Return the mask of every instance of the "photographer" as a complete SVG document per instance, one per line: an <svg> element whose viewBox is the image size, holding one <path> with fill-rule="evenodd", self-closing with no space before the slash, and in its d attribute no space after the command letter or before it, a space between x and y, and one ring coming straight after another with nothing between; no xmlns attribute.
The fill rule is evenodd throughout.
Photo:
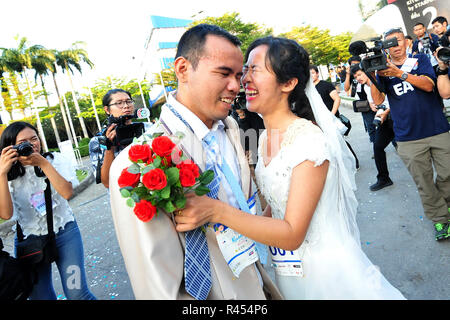
<svg viewBox="0 0 450 320"><path fill-rule="evenodd" d="M109 188L109 170L114 159L133 139L130 139L124 144L117 140L117 128L120 127L122 121L124 126L131 126L135 111L134 102L129 92L121 89L111 89L105 95L102 101L105 112L109 115L108 120L108 126L90 140L89 145L89 151L91 163L98 183L101 181L106 188ZM136 133L137 136L141 135Z"/></svg>
<svg viewBox="0 0 450 320"><path fill-rule="evenodd" d="M232 105L232 110L231 115L237 122L240 128L244 133L241 137L241 141L250 164L253 168L255 166L257 161L258 147L259 135L265 128L263 120L260 115L254 112L251 112L246 109L246 100L245 91L242 87L240 91L235 99Z"/></svg>
<svg viewBox="0 0 450 320"><path fill-rule="evenodd" d="M426 216L435 224L435 240L442 240L450 237L450 213L448 209L450 205L450 163L449 159L450 149L450 126L445 117L438 97L434 91L436 78L434 71L428 58L422 54L418 54L411 58L406 55L406 42L402 29L392 29L385 33L385 39L396 38L399 45L389 48L391 60L387 64L387 68L377 71L377 80L384 89L389 100L394 127L395 139L398 145L397 151L413 178L418 188ZM371 85L371 91L375 104L381 104L385 98L385 94L379 91L376 85ZM433 166L437 174L436 183L433 179Z"/></svg>
<svg viewBox="0 0 450 320"><path fill-rule="evenodd" d="M436 56L438 63L436 70L437 81L437 85L440 96L444 99L450 99L450 78L449 80L450 74L449 65L450 41L450 29L441 37L440 42L443 47L438 48L436 51Z"/></svg>
<svg viewBox="0 0 450 320"><path fill-rule="evenodd" d="M366 93L366 98L371 110L365 112L371 115L370 117L373 119L371 124L375 131L373 139L373 151L376 167L378 172L377 177L377 182L369 187L371 191L377 191L393 184L392 180L390 178L386 158L385 148L392 142L395 147L396 145L394 139L393 124L389 115L390 111L388 101L386 97L381 105L377 106L373 101L370 90L371 82L359 65L354 65L351 69L352 73L357 81L368 89Z"/></svg>
<svg viewBox="0 0 450 320"><path fill-rule="evenodd" d="M73 188L78 182L74 169L66 159L59 153L50 153L42 154L40 141L37 129L30 124L18 121L9 125L2 134L0 141L0 218L5 219L12 218L18 222L17 234L15 240L15 252L17 257L19 243L26 244L35 238L49 234L54 250L52 256L58 268L64 293L68 299L78 300L83 299L95 299L88 287L85 274L83 246L81 235L75 218L67 200L72 196ZM29 299L46 300L56 300L52 279L52 264L44 258L39 264L33 264L33 268L37 273L38 280L34 285ZM55 234L53 239L47 227L47 204L52 207L53 227ZM78 273L79 279L76 285L70 286L75 266ZM48 195L44 190L47 186L47 178L51 186L51 204L46 199ZM30 243L30 249L35 249L35 243ZM48 251L43 249L46 258ZM25 237L24 242L19 235Z"/></svg>
<svg viewBox="0 0 450 320"><path fill-rule="evenodd" d="M438 46L438 42L439 38L436 34L429 34L426 30L424 25L420 22L415 24L413 31L417 38L413 43L412 49L413 55L420 53L425 54L428 58L433 66L437 65L437 61L433 55Z"/></svg>
<svg viewBox="0 0 450 320"><path fill-rule="evenodd" d="M351 97L354 97L357 91L358 85L360 89L361 87L358 83L354 78L352 74L350 69L352 65L361 63L361 58L358 56L353 56L348 59L348 62L346 68L346 77L344 83L344 89L347 94Z"/></svg>

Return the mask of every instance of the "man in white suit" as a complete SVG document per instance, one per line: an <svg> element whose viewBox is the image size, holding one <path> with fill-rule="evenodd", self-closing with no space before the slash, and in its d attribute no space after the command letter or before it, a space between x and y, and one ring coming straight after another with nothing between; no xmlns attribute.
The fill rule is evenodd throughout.
<svg viewBox="0 0 450 320"><path fill-rule="evenodd" d="M159 121L146 133L162 132L169 135L181 131L185 136L181 142L181 149L198 164L201 170L205 170L205 151L201 140L213 130L219 139L219 151L238 179L246 200L257 190L250 176L249 167L240 142L239 129L235 120L228 116L232 102L239 91L242 72L243 58L238 39L219 27L202 24L189 29L180 40L175 61L175 70L178 81L178 88L175 94L170 94L167 103L162 107ZM146 224L136 218L121 196L117 180L122 170L131 164L128 158L128 147L116 158L111 167L110 174L111 209L119 243L136 299L193 299L192 294L188 293L186 282L185 266L186 234L176 232L174 219L172 214L161 213ZM207 227L205 233L210 263L211 284L207 292L207 299L282 299L281 295L259 262L249 264L236 278L221 253L213 228ZM230 203L236 203L235 197L225 179L221 179L217 199Z"/></svg>

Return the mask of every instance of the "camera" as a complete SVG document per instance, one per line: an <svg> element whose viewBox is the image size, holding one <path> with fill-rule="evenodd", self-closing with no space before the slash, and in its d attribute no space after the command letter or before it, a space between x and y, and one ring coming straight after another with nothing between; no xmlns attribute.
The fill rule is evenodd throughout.
<svg viewBox="0 0 450 320"><path fill-rule="evenodd" d="M381 106L377 106L377 111L374 118L373 123L373 125L377 128L381 125L382 121L380 116L384 111L388 109L389 108L384 105L379 105Z"/></svg>
<svg viewBox="0 0 450 320"><path fill-rule="evenodd" d="M450 35L450 31L448 31L438 40L438 44L442 47L437 53L437 57L443 62L448 64L450 60L450 43L449 39Z"/></svg>
<svg viewBox="0 0 450 320"><path fill-rule="evenodd" d="M34 152L33 147L33 146L30 142L26 141L12 147L14 149L16 149L19 155L20 156L24 156L26 157L30 155Z"/></svg>
<svg viewBox="0 0 450 320"><path fill-rule="evenodd" d="M235 110L245 110L246 108L246 100L245 89L241 87L239 92L232 104L232 108Z"/></svg>
<svg viewBox="0 0 450 320"><path fill-rule="evenodd" d="M136 118L135 114L131 115L124 115L119 117L109 116L107 120L108 124L97 134L100 145L103 149L109 149L113 146L123 148L127 146L132 142L135 137L141 136L144 132L144 124L139 122L137 123L126 124L127 121L131 119ZM117 124L116 131L116 136L112 142L106 136L106 130L113 124Z"/></svg>
<svg viewBox="0 0 450 320"><path fill-rule="evenodd" d="M396 37L383 41L379 38L375 38L368 40L375 43L375 46L369 49L364 41L356 41L350 44L349 48L349 52L354 56L360 56L362 60L361 61L361 67L366 74L375 71L379 70L383 70L387 68L387 62L385 54L384 55L383 50L398 46L397 38Z"/></svg>

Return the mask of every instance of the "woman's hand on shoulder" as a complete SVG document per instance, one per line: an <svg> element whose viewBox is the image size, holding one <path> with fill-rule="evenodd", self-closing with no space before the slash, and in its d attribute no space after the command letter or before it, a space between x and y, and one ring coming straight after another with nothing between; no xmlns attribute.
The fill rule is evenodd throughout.
<svg viewBox="0 0 450 320"><path fill-rule="evenodd" d="M7 146L2 150L0 158L0 175L6 175L10 170L13 164L18 160L19 160L19 156L16 150L11 147L13 146Z"/></svg>

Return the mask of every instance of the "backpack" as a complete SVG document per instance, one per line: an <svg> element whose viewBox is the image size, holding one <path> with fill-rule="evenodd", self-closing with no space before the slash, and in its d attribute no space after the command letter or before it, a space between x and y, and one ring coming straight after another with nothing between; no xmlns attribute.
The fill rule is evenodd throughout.
<svg viewBox="0 0 450 320"><path fill-rule="evenodd" d="M16 259L10 256L8 252L2 250L3 248L3 243L0 237L0 301L22 301L27 299L31 292L36 279L36 273L20 262Z"/></svg>

